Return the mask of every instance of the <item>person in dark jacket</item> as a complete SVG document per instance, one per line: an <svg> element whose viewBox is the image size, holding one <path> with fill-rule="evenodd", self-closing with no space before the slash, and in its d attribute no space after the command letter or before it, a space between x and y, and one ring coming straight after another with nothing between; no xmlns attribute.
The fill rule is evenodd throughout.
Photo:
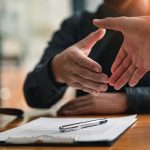
<svg viewBox="0 0 150 150"><path fill-rule="evenodd" d="M84 12L76 14L62 23L60 30L55 33L52 40L49 43L46 49L42 58L33 71L29 73L26 79L24 86L24 91L27 102L31 107L40 108L49 108L58 101L63 95L65 91L68 86L68 78L66 78L70 75L63 72L65 59L62 59L62 56L66 56L73 49L75 44L76 49L76 43L83 43L83 39L93 32L93 34L98 32L100 40L96 39L97 43L92 43L92 46L90 48L95 44L90 53L85 50L85 55L88 62L94 66L93 68L89 67L88 73L92 73L90 77L86 77L90 81L84 83L86 74L84 74L83 78L83 82L86 86L85 87L80 84L69 84L73 86L78 89L84 89L82 90L77 90L77 98L73 100L64 106L60 109L59 114L68 115L95 114L130 113L150 113L150 81L149 74L146 74L136 87L131 88L126 84L121 90L117 91L112 87L107 84L108 77L111 76L110 68L116 56L123 41L123 37L121 33L116 31L108 30L103 38L104 31L98 31L96 27L92 23L95 18L101 19L107 17L130 16L139 16L148 15L148 0L105 0L103 5L101 5L95 13ZM79 66L82 66L84 70L84 64L82 64L79 59ZM93 85L95 79L99 79L100 80ZM91 78L96 76L96 74L99 74L99 78ZM108 87L107 93L103 93L100 91L105 91ZM84 88L90 85L93 88ZM88 47L84 44L83 49ZM89 54L87 59L86 52ZM72 57L77 58L77 56L75 55ZM58 72L61 68L62 72ZM96 87L97 83L100 85ZM87 42L84 43L88 44ZM91 83L88 85L86 84Z"/></svg>

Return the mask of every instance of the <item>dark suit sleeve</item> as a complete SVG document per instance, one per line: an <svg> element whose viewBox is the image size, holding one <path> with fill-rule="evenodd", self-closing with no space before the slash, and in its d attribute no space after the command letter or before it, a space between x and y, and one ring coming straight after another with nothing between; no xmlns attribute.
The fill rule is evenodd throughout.
<svg viewBox="0 0 150 150"><path fill-rule="evenodd" d="M55 55L56 55L61 52L65 49L72 45L76 42L77 23L77 17L73 17L63 22L61 26L60 30L55 33L51 41L45 51L40 61L36 66L34 70L27 75L24 86L24 94L27 102L29 106L37 108L47 108L49 107L58 101L63 95L67 87L67 85L63 84L59 84L55 82L52 71L51 70L51 61ZM63 61L62 64L63 66Z"/></svg>
<svg viewBox="0 0 150 150"><path fill-rule="evenodd" d="M150 113L150 87L138 87L132 88L128 87L130 88L126 88L126 91L128 103L128 112L131 113Z"/></svg>

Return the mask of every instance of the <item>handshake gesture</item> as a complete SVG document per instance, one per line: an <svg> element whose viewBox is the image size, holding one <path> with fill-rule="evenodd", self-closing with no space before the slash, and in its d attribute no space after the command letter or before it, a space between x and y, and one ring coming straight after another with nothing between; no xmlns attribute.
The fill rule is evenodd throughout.
<svg viewBox="0 0 150 150"><path fill-rule="evenodd" d="M96 19L93 22L96 27L103 28L92 33L84 39L72 46L68 48L61 53L55 56L52 61L52 68L56 81L60 83L65 83L77 89L80 89L89 93L96 95L107 90L109 84L118 90L124 86L128 82L131 87L135 86L138 82L144 75L146 73L150 70L150 17L120 17L116 18ZM105 29L109 29L122 32L124 36L124 41L114 62L111 68L110 67L112 74L110 78L106 74L102 73L102 69L101 66L90 58L88 56L92 48L98 41L102 39L105 33Z"/></svg>

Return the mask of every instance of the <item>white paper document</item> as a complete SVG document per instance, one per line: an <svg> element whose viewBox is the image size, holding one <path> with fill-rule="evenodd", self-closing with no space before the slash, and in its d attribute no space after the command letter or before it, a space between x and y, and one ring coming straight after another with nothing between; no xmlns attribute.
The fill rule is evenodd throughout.
<svg viewBox="0 0 150 150"><path fill-rule="evenodd" d="M79 130L67 132L60 132L59 129L60 126L75 123L92 120L95 119L100 119L98 118L50 118L44 117L37 119L19 127L14 128L4 132L0 133L0 142L2 142L14 144L21 144L42 143L65 143L86 142L91 142L108 141L112 141L119 137L122 133L126 131L137 119L136 120L136 115L132 115L124 117L108 118L106 123L96 126L90 127Z"/></svg>

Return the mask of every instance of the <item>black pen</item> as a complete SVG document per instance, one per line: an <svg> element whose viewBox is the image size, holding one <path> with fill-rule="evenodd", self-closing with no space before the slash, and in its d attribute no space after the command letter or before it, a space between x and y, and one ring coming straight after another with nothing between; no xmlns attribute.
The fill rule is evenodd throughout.
<svg viewBox="0 0 150 150"><path fill-rule="evenodd" d="M107 119L105 118L101 118L103 119L98 119L82 122L72 124L64 125L59 127L60 132L67 132L77 130L81 130L79 129L90 127L97 126L103 124L107 122Z"/></svg>

